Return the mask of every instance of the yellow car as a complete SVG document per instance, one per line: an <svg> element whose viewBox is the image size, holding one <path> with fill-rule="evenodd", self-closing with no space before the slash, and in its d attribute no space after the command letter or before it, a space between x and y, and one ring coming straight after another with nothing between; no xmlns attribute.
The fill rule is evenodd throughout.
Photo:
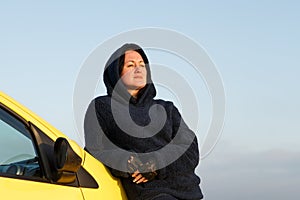
<svg viewBox="0 0 300 200"><path fill-rule="evenodd" d="M111 176L108 170L98 160L93 157L78 145L52 126L29 110L0 91L0 183L1 199L7 199L54 200L64 200L68 199L75 200L114 199L112 200L126 199L126 196L119 180Z"/></svg>

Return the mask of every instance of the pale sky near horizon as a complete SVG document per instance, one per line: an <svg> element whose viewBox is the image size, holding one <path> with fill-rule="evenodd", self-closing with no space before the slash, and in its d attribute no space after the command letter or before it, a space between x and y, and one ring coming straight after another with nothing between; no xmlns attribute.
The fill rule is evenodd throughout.
<svg viewBox="0 0 300 200"><path fill-rule="evenodd" d="M176 31L187 36L202 46L215 64L223 80L226 97L226 117L222 134L217 144L209 156L202 160L197 170L202 179L201 186L207 200L227 200L238 199L275 200L280 199L293 200L299 198L300 172L300 103L299 82L300 66L299 56L300 50L300 12L300 3L296 1L226 1L222 2L204 1L178 1L166 2L157 0L146 2L129 0L125 2L109 1L90 1L86 2L60 1L43 2L37 1L16 1L0 2L0 23L1 27L0 48L0 89L45 119L74 140L80 143L74 122L73 109L73 92L77 77L84 62L94 49L115 35L138 28L153 27ZM166 64L175 64L172 56L159 56L159 52L148 51L150 60ZM159 97L169 96L163 88L158 88ZM97 90L99 94L106 91L100 83ZM201 105L208 103L205 98ZM104 63L98 63L101 68Z"/></svg>

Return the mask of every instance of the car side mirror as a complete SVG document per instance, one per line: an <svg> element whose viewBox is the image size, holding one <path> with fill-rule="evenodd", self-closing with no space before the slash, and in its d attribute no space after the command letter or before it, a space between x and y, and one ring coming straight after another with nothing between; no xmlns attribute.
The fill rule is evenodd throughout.
<svg viewBox="0 0 300 200"><path fill-rule="evenodd" d="M54 174L53 181L54 181L58 183L71 183L75 181L76 177L76 173L79 169L81 165L82 159L82 158L75 153L71 147L67 139L60 137L55 141L54 146L54 164L56 171L55 176Z"/></svg>

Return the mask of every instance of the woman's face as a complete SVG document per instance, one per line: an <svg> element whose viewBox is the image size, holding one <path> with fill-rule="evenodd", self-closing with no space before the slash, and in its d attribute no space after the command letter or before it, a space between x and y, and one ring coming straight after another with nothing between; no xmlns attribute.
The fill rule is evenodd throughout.
<svg viewBox="0 0 300 200"><path fill-rule="evenodd" d="M137 92L146 85L147 80L147 73L146 66L142 57L139 53L133 50L129 50L125 52L124 64L123 69L121 73L121 79L129 92L134 96L131 91L135 91Z"/></svg>

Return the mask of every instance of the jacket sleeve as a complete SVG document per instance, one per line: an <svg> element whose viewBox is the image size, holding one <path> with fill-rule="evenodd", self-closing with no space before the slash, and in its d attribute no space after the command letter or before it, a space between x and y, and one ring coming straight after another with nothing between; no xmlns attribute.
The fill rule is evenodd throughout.
<svg viewBox="0 0 300 200"><path fill-rule="evenodd" d="M123 153L118 150L112 145L108 141L105 135L106 128L104 124L105 122L103 118L100 114L98 105L96 104L94 99L90 104L87 110L84 121L85 145L85 149L93 156L105 165L111 172L113 176L126 178L130 176L127 172L118 170L117 169L127 169L127 165L128 164L116 158L124 158Z"/></svg>
<svg viewBox="0 0 300 200"><path fill-rule="evenodd" d="M159 177L164 178L168 174L174 174L174 170L181 173L189 173L194 171L199 162L199 150L198 145L197 138L193 131L189 128L182 118L177 108L172 104L171 110L172 130L172 141L167 145L168 147L166 151L161 153L161 152L156 154L156 159L160 162L166 162L164 163L159 163L159 165L166 165L166 167L159 169Z"/></svg>
<svg viewBox="0 0 300 200"><path fill-rule="evenodd" d="M181 160L186 166L185 167L186 170L194 170L198 164L200 158L197 138L194 132L187 126L177 108L174 105L173 110L173 138L178 137L178 144L182 147L180 148L184 148L184 152L180 158L179 161Z"/></svg>

